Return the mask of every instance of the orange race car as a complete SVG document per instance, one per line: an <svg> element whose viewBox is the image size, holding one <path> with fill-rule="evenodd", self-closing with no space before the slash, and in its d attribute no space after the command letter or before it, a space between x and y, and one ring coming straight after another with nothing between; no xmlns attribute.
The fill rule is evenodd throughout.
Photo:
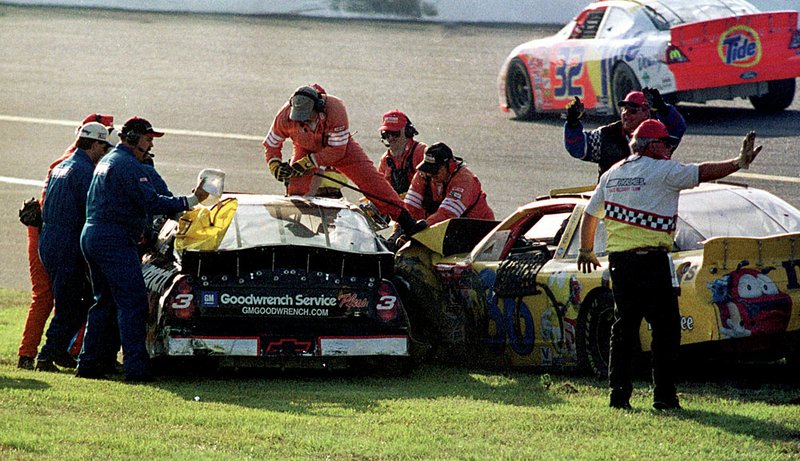
<svg viewBox="0 0 800 461"><path fill-rule="evenodd" d="M796 79L800 74L800 34L797 11L761 12L745 0L610 0L591 3L569 23L553 36L524 43L513 50L503 65L498 79L500 106L503 111L513 111L518 118L531 118L537 113L563 110L576 95L583 100L586 108L599 114L615 114L618 103L629 91L650 87L658 89L668 102L704 102L717 99L749 98L754 108L764 112L778 112L789 106L794 98Z"/></svg>

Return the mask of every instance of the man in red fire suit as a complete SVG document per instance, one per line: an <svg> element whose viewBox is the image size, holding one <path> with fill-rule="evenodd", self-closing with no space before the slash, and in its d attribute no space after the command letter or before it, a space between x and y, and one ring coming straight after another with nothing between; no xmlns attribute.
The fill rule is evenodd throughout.
<svg viewBox="0 0 800 461"><path fill-rule="evenodd" d="M452 151L445 143L435 143L426 149L423 161L417 166L417 170L405 199L406 206L414 219L426 219L428 226L452 218L460 217L489 220L494 220L494 213L487 203L486 196L477 177L464 164L463 159L454 156Z"/></svg>
<svg viewBox="0 0 800 461"><path fill-rule="evenodd" d="M328 94L317 84L299 87L274 118L270 130L263 143L267 163L272 174L279 181L288 182L287 191L289 195L308 195L312 181L319 167L334 167L357 185L368 199L372 201L381 213L391 216L409 236L422 229L422 224L414 221L403 205L403 201L377 169L350 132L348 118L344 102L338 97ZM286 139L292 139L293 153L290 163L282 161L282 148Z"/></svg>
<svg viewBox="0 0 800 461"><path fill-rule="evenodd" d="M388 149L381 159L378 170L391 185L398 194L405 194L410 186L411 181L416 173L416 167L423 159L424 151L428 145L413 139L418 132L406 115L397 109L385 113L379 130L381 134L381 141Z"/></svg>

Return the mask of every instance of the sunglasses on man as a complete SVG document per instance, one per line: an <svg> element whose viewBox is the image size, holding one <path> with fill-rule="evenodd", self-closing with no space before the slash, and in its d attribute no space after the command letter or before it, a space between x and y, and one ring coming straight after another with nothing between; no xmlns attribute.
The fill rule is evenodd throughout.
<svg viewBox="0 0 800 461"><path fill-rule="evenodd" d="M381 138L385 140L389 139L391 137L395 137L395 138L400 136L400 131L383 131L381 134Z"/></svg>

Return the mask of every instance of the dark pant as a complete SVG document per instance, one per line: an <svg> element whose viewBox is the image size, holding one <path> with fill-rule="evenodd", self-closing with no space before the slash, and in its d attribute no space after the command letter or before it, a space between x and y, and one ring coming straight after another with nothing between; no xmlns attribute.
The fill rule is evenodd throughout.
<svg viewBox="0 0 800 461"><path fill-rule="evenodd" d="M111 356L115 357L118 345L122 346L124 359L123 363L126 376L135 377L149 374L149 357L145 344L148 307L146 290L141 269L141 263L136 246L121 227L113 226L87 225L82 233L81 246L89 266L95 302L90 309L83 346L79 359L79 368L99 370L108 365Z"/></svg>
<svg viewBox="0 0 800 461"><path fill-rule="evenodd" d="M41 234L39 242L39 250L40 258L50 278L56 309L46 333L46 341L37 358L43 361L52 361L68 354L69 344L86 321L88 308L91 304L91 291L86 272L86 264L79 248L79 235L75 231L46 225Z"/></svg>
<svg viewBox="0 0 800 461"><path fill-rule="evenodd" d="M666 252L652 251L648 252L617 252L609 255L613 295L615 300L615 320L612 328L610 344L609 381L613 396L627 400L632 393L631 368L636 351L641 323L644 317L652 328L652 363L655 401L671 402L676 400L675 371L680 340L680 316L677 296L672 286L671 266Z"/></svg>

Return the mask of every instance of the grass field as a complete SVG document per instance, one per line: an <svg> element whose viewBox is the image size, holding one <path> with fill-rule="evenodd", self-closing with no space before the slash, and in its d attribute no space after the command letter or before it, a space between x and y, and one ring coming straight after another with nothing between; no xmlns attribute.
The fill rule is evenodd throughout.
<svg viewBox="0 0 800 461"><path fill-rule="evenodd" d="M766 366L713 367L687 372L680 387L683 412L658 412L650 408L651 399L648 381L638 381L632 411L609 410L604 382L590 378L530 371L484 371L442 366L424 366L407 377L389 378L343 373L276 372L240 375L171 376L146 385L129 385L119 380L99 381L76 379L69 373L44 373L16 369L16 356L29 294L0 289L0 459L43 460L171 459L180 460L302 459L365 460L394 459L524 459L781 460L800 459L800 389L779 363Z"/></svg>

